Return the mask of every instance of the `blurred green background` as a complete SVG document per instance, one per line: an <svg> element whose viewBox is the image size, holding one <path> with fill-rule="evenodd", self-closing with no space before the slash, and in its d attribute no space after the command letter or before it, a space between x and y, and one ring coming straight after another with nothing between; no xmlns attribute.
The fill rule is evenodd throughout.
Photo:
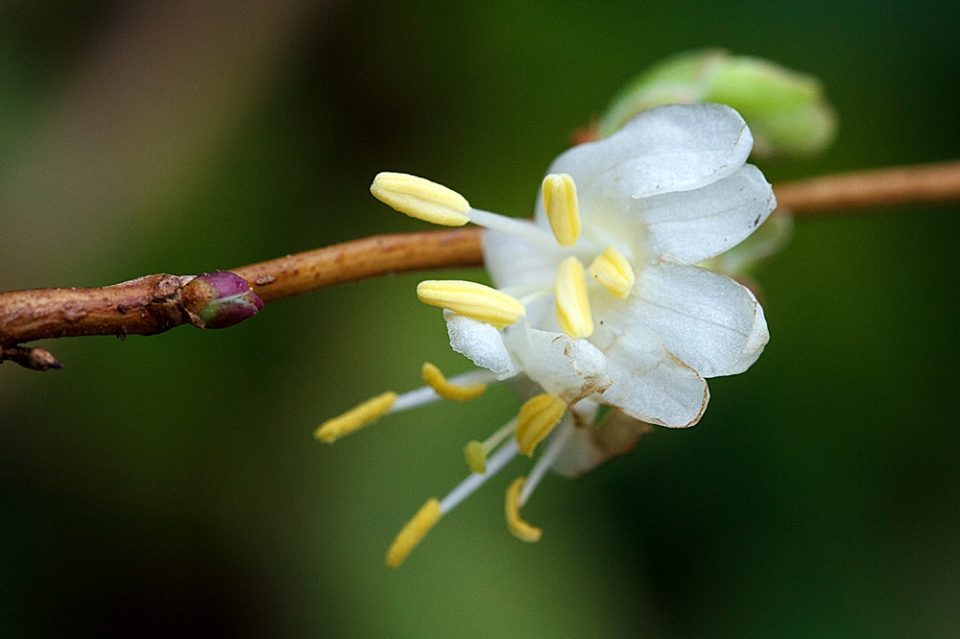
<svg viewBox="0 0 960 639"><path fill-rule="evenodd" d="M383 567L384 552L399 528L429 496L443 496L466 473L460 446L506 421L519 404L504 388L469 406L437 405L391 418L330 448L310 436L319 422L382 390L415 388L424 359L453 374L469 367L450 351L439 312L416 302L416 274L365 282L271 304L253 321L220 333L182 328L154 338L85 338L46 343L67 368L43 374L0 366L0 636L417 637L960 637L960 428L958 206L901 209L799 223L792 244L760 271L773 341L748 374L712 381L712 406L699 426L685 431L655 430L635 451L577 482L548 476L523 515L545 532L538 545L516 542L503 525L503 489L527 468L518 463L446 518L397 572ZM761 165L772 182L836 171L960 158L960 4L945 1L675 2L326 2L322 0L103 2L0 2L0 290L56 286L100 286L155 272L186 274L228 268L370 234L426 228L374 201L367 187L378 170L410 171L452 186L481 208L528 216L545 166L635 73L672 53L711 45L762 57L821 77L842 119L837 144L820 159Z"/></svg>

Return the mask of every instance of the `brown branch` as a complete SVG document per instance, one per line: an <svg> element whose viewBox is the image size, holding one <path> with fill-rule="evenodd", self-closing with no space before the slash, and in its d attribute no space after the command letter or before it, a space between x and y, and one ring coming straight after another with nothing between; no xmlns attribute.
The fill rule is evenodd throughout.
<svg viewBox="0 0 960 639"><path fill-rule="evenodd" d="M192 278L161 274L147 276L119 284L100 288L65 288L18 291L0 294L0 347L8 348L14 345L39 339L91 335L115 335L123 337L129 334L147 335L161 333L189 320L179 301L179 290Z"/></svg>
<svg viewBox="0 0 960 639"><path fill-rule="evenodd" d="M0 293L0 361L10 360L40 371L61 366L54 357L44 349L20 347L22 343L48 338L88 335L154 335L185 323L197 323L184 308L182 289L193 277L158 274L102 288L43 289ZM246 279L264 303L326 287L397 272L482 265L479 228L375 236L233 269L234 273ZM868 207L960 200L960 162L828 176L778 185L774 188L780 205L802 218Z"/></svg>
<svg viewBox="0 0 960 639"><path fill-rule="evenodd" d="M806 217L840 213L859 209L907 204L935 203L960 200L960 162L943 163L891 168L834 175L780 184L775 187L778 204L793 211L797 217Z"/></svg>
<svg viewBox="0 0 960 639"><path fill-rule="evenodd" d="M450 267L470 267L483 265L478 227L460 229L374 236L230 270L250 282L255 293L267 302L331 286L380 276L392 273Z"/></svg>
<svg viewBox="0 0 960 639"><path fill-rule="evenodd" d="M182 289L194 277L159 274L101 288L41 289L0 293L0 349L0 363L5 359L18 360L6 353L14 346L39 339L88 335L155 335L185 323L194 323L183 305ZM251 283L253 290L266 302L334 285L398 272L457 266L480 266L482 262L478 228L375 236L238 268L233 271Z"/></svg>

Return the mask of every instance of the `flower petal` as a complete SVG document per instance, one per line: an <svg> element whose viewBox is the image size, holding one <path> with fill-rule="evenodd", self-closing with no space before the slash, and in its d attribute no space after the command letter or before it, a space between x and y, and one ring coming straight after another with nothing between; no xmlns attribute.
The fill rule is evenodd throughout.
<svg viewBox="0 0 960 639"><path fill-rule="evenodd" d="M756 300L755 296L747 289L754 301L756 313L753 328L737 361L724 370L723 375L732 375L744 372L758 359L769 339L769 333L762 306Z"/></svg>
<svg viewBox="0 0 960 639"><path fill-rule="evenodd" d="M630 452L640 437L654 429L651 425L633 418L618 410L612 410L600 425L594 426L592 420L574 429L560 454L553 462L551 467L554 472L569 478L577 478L596 468L609 460ZM585 401L572 408L575 417L580 405L589 403Z"/></svg>
<svg viewBox="0 0 960 639"><path fill-rule="evenodd" d="M772 188L758 169L751 165L745 165L731 175L697 190L669 193L634 201L630 209L647 227L645 256L649 260L661 258L693 264L720 254L743 241L767 219L776 206Z"/></svg>
<svg viewBox="0 0 960 639"><path fill-rule="evenodd" d="M726 106L715 104L697 105L670 105L648 110L635 117L609 138L575 147L558 157L547 173L566 173L572 176L577 185L582 211L589 213L584 201L592 197L606 197L613 194L638 198L662 193L700 188L732 173L745 163L754 141L746 124L737 112ZM538 208L538 218L542 212L542 203Z"/></svg>
<svg viewBox="0 0 960 639"><path fill-rule="evenodd" d="M601 350L607 356L607 371L614 383L595 400L622 410L632 417L646 422L675 428L692 426L701 418L709 399L709 392L704 378L669 352L659 343L656 334L641 325L631 327L620 326L625 332L614 333L604 326L595 333L594 340L601 338L607 343Z"/></svg>
<svg viewBox="0 0 960 639"><path fill-rule="evenodd" d="M492 325L445 310L444 315L452 349L467 357L478 366L488 369L502 380L513 376L518 372L505 346L499 331Z"/></svg>
<svg viewBox="0 0 960 639"><path fill-rule="evenodd" d="M627 330L629 326L638 324L655 333L662 346L685 364L706 378L742 372L757 358L769 338L760 305L749 290L727 277L697 267L679 264L664 263L650 266L641 271L632 294L625 304L606 313L602 319Z"/></svg>
<svg viewBox="0 0 960 639"><path fill-rule="evenodd" d="M484 262L493 282L499 288L530 286L536 288L540 288L553 282L557 265L564 254L559 244L555 251L532 245L524 240L499 231L485 230L482 235ZM533 221L517 220L523 223L534 225Z"/></svg>
<svg viewBox="0 0 960 639"><path fill-rule="evenodd" d="M603 392L611 383L606 371L606 358L597 348L584 339L574 340L561 333L532 329L525 323L505 330L505 343L525 374L548 392L555 394L569 404L595 393Z"/></svg>

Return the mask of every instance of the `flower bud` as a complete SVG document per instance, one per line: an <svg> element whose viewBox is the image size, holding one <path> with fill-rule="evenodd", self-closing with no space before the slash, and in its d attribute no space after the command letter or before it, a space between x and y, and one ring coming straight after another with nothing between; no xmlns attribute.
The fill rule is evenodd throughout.
<svg viewBox="0 0 960 639"><path fill-rule="evenodd" d="M248 282L243 278L229 271L219 271L201 275L190 281L181 291L181 300L190 317L191 321L196 327L213 329L229 327L255 315L264 305L263 301L253 292Z"/></svg>
<svg viewBox="0 0 960 639"><path fill-rule="evenodd" d="M614 97L600 123L598 136L607 137L640 112L663 104L713 102L727 105L738 111L750 127L755 140L754 152L760 155L810 155L824 150L834 139L837 128L837 118L832 108L822 95L822 85L815 77L795 72L762 59L743 56L734 56L722 50L706 50L681 54L667 59L636 78Z"/></svg>

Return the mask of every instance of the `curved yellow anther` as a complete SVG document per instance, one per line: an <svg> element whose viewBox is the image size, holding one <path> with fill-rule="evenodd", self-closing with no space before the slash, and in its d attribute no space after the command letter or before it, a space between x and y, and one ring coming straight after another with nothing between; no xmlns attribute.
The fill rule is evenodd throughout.
<svg viewBox="0 0 960 639"><path fill-rule="evenodd" d="M430 530L442 517L439 501L435 499L429 499L403 528L392 543L387 553L385 562L388 567L395 568L399 566Z"/></svg>
<svg viewBox="0 0 960 639"><path fill-rule="evenodd" d="M519 512L520 507L519 500L519 495L525 483L525 477L518 477L510 486L506 492L506 500L505 505L506 519L510 530L515 536L524 541L529 542L538 542L542 535L542 530L531 525L521 518Z"/></svg>
<svg viewBox="0 0 960 639"><path fill-rule="evenodd" d="M487 384L482 384L456 385L448 381L438 367L428 362L424 362L422 369L422 376L426 384L433 388L437 394L446 399L458 401L468 401L480 397L487 390Z"/></svg>
<svg viewBox="0 0 960 639"><path fill-rule="evenodd" d="M550 174L545 177L542 184L543 205L554 236L560 245L566 247L573 246L579 238L581 227L576 186L572 177L567 174Z"/></svg>
<svg viewBox="0 0 960 639"><path fill-rule="evenodd" d="M587 290L584 269L580 261L576 257L572 256L562 261L557 270L555 284L555 294L556 318L563 332L574 339L589 337L593 333L594 328Z"/></svg>
<svg viewBox="0 0 960 639"><path fill-rule="evenodd" d="M515 298L490 287L478 283L460 280L425 280L417 286L417 297L424 303L443 308L468 317L491 324L500 329L515 323L527 313L524 305Z"/></svg>
<svg viewBox="0 0 960 639"><path fill-rule="evenodd" d="M377 175L371 186L371 193L379 200L398 211L412 217L436 224L447 226L462 226L469 221L467 214L471 205L458 193L444 186L422 178L402 173L383 172Z"/></svg>
<svg viewBox="0 0 960 639"><path fill-rule="evenodd" d="M631 265L625 256L612 246L607 246L603 253L595 258L588 269L590 275L608 290L615 297L623 299L628 296L634 284L635 276Z"/></svg>
<svg viewBox="0 0 960 639"><path fill-rule="evenodd" d="M484 445L480 441L472 440L464 447L464 453L467 464L473 473L482 474L486 473L487 451Z"/></svg>
<svg viewBox="0 0 960 639"><path fill-rule="evenodd" d="M534 397L527 401L521 408L517 417L516 436L519 452L528 456L532 456L535 448L543 439L547 437L561 419L567 407L566 403L555 394L545 393Z"/></svg>
<svg viewBox="0 0 960 639"><path fill-rule="evenodd" d="M393 392L386 392L361 404L341 415L326 421L315 431L315 437L326 443L332 443L338 439L360 428L373 422L391 409L398 396Z"/></svg>

